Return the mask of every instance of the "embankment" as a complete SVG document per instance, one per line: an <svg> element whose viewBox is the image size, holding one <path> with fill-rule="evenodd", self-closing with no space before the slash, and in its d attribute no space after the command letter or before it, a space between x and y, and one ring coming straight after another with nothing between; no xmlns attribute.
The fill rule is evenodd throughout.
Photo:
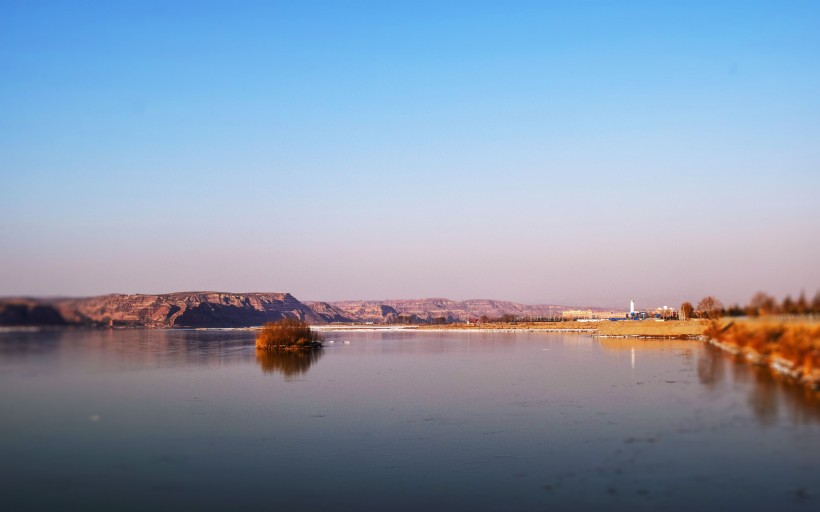
<svg viewBox="0 0 820 512"><path fill-rule="evenodd" d="M458 324L419 326L421 330L450 331L478 331L501 332L523 331L532 332L538 331L549 332L583 332L592 333L601 337L630 337L653 338L682 339L695 339L700 338L706 325L704 321L697 320L683 321L665 321L645 320L639 321L567 322L541 323L502 323Z"/></svg>
<svg viewBox="0 0 820 512"><path fill-rule="evenodd" d="M659 321L651 320L636 321L598 322L596 334L600 337L632 337L655 338L688 339L699 339L706 325L705 321L697 320L679 321L673 320Z"/></svg>
<svg viewBox="0 0 820 512"><path fill-rule="evenodd" d="M705 329L704 334L710 343L724 350L736 354L753 363L767 367L776 372L820 392L820 323L815 321L799 320L784 322L769 321L765 319L722 320L713 322Z"/></svg>

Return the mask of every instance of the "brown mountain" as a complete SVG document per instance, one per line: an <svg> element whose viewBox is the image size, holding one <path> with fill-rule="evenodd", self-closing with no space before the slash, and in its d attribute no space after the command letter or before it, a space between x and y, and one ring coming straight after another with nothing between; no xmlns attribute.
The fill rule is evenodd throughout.
<svg viewBox="0 0 820 512"><path fill-rule="evenodd" d="M29 326L54 326L67 325L66 321L54 306L35 299L23 298L13 298L9 299L0 299L0 325Z"/></svg>
<svg viewBox="0 0 820 512"><path fill-rule="evenodd" d="M211 292L182 292L156 295L136 294L132 295L118 294L84 298L48 299L7 299L0 301L0 325L98 325L164 327L242 327L259 325L286 317L296 318L312 323L323 323L348 320L332 316L326 317L307 306L288 293L233 293Z"/></svg>
<svg viewBox="0 0 820 512"><path fill-rule="evenodd" d="M362 322L366 321L349 314L349 313L335 305L327 302L309 301L305 301L304 304L310 308L317 315L321 317L325 322L330 323L337 322L341 323Z"/></svg>
<svg viewBox="0 0 820 512"><path fill-rule="evenodd" d="M397 319L400 313L394 308L381 301L339 301L330 303L321 303L307 302L312 307L317 304L326 304L334 310L339 316L349 318L349 321L364 323L370 322L375 323L390 323Z"/></svg>
<svg viewBox="0 0 820 512"><path fill-rule="evenodd" d="M422 299L370 301L341 301L328 303L341 313L361 322L390 323L396 320L399 316L412 318L414 321L427 322L444 317L448 321L465 321L469 319L478 319L484 316L491 318L499 318L509 315L519 318L544 318L552 316L560 316L562 311L570 308L566 306L556 305L527 305L506 301L483 299L474 299L462 301L455 301L444 298L428 298Z"/></svg>
<svg viewBox="0 0 820 512"><path fill-rule="evenodd" d="M166 294L116 294L84 298L34 299L0 299L0 325L78 325L101 326L186 327L238 327L257 326L286 317L295 318L314 324L333 323L354 323L434 322L443 318L447 321L463 321L485 317L495 319L509 316L521 319L558 316L569 307L558 305L527 305L506 301L479 299L457 301L441 298L371 301L301 302L288 293L179 292Z"/></svg>

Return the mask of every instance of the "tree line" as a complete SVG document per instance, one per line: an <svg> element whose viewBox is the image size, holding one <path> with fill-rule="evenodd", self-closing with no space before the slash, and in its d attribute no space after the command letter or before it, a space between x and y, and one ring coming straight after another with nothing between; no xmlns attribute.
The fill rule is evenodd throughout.
<svg viewBox="0 0 820 512"><path fill-rule="evenodd" d="M754 317L776 315L820 315L820 291L818 291L810 302L802 291L796 300L789 294L781 301L770 295L763 292L756 293L746 305L735 304L728 307L724 306L719 300L712 296L703 297L695 307L689 302L682 303L680 309L681 315L686 318L705 318L712 319L727 316L733 317L742 316Z"/></svg>

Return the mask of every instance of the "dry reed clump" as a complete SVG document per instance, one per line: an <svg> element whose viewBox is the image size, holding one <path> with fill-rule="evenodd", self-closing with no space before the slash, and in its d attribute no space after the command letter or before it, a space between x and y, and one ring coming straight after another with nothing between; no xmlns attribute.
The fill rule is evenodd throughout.
<svg viewBox="0 0 820 512"><path fill-rule="evenodd" d="M780 341L777 351L779 356L791 362L797 367L803 371L804 375L811 375L820 369L820 326L810 327L796 325L786 329Z"/></svg>
<svg viewBox="0 0 820 512"><path fill-rule="evenodd" d="M725 329L724 334L723 341L730 343L742 348L747 348L756 352L761 355L770 355L776 351L780 340L784 333L785 327L781 325L763 324L755 326L751 326L737 323L732 323Z"/></svg>
<svg viewBox="0 0 820 512"><path fill-rule="evenodd" d="M718 321L713 320L704 328L703 335L710 339L717 341L723 342L724 340L723 333L725 328L721 326ZM732 325L731 323L727 328Z"/></svg>
<svg viewBox="0 0 820 512"><path fill-rule="evenodd" d="M273 350L277 350L314 349L321 348L323 339L318 333L311 331L307 323L296 319L287 318L278 321L265 324L257 336L256 343L256 349Z"/></svg>
<svg viewBox="0 0 820 512"><path fill-rule="evenodd" d="M703 335L722 343L735 346L745 351L762 356L769 361L778 360L785 361L807 381L817 381L820 377L820 326L789 323L738 323L734 322L722 327L718 321L712 321L706 329Z"/></svg>

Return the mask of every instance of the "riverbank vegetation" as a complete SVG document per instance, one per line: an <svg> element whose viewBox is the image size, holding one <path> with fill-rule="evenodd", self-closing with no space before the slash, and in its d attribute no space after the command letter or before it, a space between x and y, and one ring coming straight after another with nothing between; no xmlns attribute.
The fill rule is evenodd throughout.
<svg viewBox="0 0 820 512"><path fill-rule="evenodd" d="M742 355L747 359L761 365L767 366L815 389L820 389L820 322L808 320L802 321L775 321L763 319L741 320L724 319L711 321L703 333L711 342L726 350Z"/></svg>
<svg viewBox="0 0 820 512"><path fill-rule="evenodd" d="M757 292L746 305L736 304L727 308L712 297L703 298L694 311L694 315L710 320L702 333L710 342L725 350L742 356L747 360L770 368L781 374L787 375L815 389L820 388L820 291L810 302L802 291L796 300L788 295L781 301L763 292Z"/></svg>
<svg viewBox="0 0 820 512"><path fill-rule="evenodd" d="M680 308L687 318L696 317L700 318L715 319L721 317L763 317L779 315L784 316L797 316L820 315L820 292L819 290L811 301L807 299L805 292L801 292L795 300L791 295L786 295L781 302L774 297L764 292L759 292L752 297L747 304L742 305L738 303L726 307L718 300L711 296L704 297L694 309L690 302L684 302Z"/></svg>
<svg viewBox="0 0 820 512"><path fill-rule="evenodd" d="M628 337L682 339L691 339L700 338L706 324L705 320L680 321L669 320L648 319L640 321L627 320L614 322L605 320L592 322L588 321L536 322L458 324L452 324L436 326L432 325L418 325L420 330L464 331L503 331L518 332L522 331L543 332L588 332L603 337Z"/></svg>
<svg viewBox="0 0 820 512"><path fill-rule="evenodd" d="M256 341L256 348L264 350L305 350L318 349L322 348L323 337L319 333L312 331L307 323L296 319L287 318L278 321L266 323L257 336Z"/></svg>

